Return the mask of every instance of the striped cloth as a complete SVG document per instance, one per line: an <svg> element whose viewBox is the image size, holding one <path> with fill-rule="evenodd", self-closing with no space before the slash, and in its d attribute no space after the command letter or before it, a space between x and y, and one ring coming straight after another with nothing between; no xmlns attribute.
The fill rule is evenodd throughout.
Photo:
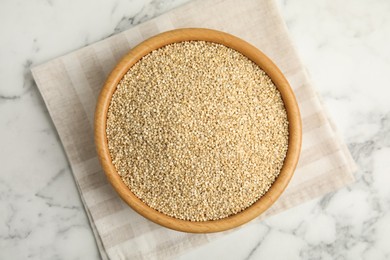
<svg viewBox="0 0 390 260"><path fill-rule="evenodd" d="M145 219L136 213L123 202L108 183L98 161L93 138L93 123L96 100L100 90L107 76L121 57L131 48L145 39L158 33L176 28L191 27L204 27L224 31L237 36L251 43L260 49L276 63L288 79L296 95L301 111L303 123L303 143L301 156L295 175L286 191L272 207L252 224L269 215L279 212L336 189L352 181L355 165L346 147L339 138L335 129L324 110L293 47L285 25L274 2L270 0L246 0L238 5L236 0L197 0L119 34L33 68L32 73L49 111L66 152L83 202L96 238L102 259L143 259L171 257L224 235L224 233L204 235L176 232L157 225Z"/></svg>

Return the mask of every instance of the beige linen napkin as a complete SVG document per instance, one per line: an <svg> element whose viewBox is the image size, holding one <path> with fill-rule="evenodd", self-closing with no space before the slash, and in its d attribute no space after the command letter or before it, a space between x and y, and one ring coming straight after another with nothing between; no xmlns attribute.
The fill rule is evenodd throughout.
<svg viewBox="0 0 390 260"><path fill-rule="evenodd" d="M166 257L173 256L205 243L224 234L202 235L181 233L161 227L145 219L124 204L106 180L98 161L93 141L93 125L94 111L97 97L106 77L121 57L131 48L145 39L163 31L185 27L206 27L231 33L251 43L260 49L276 63L288 79L296 95L301 110L303 127L303 143L301 155L297 170L288 188L280 198L260 219L334 190L352 181L355 165L346 147L339 138L313 89L288 35L286 27L273 0L246 0L238 3L234 0L215 0L207 1L197 0L119 34L33 68L32 72L58 132L66 152L83 202L96 238L102 258L123 259Z"/></svg>

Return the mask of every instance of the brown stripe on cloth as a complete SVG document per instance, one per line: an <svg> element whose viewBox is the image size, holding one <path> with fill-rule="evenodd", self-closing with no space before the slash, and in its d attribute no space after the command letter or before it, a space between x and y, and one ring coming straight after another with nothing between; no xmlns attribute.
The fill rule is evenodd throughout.
<svg viewBox="0 0 390 260"><path fill-rule="evenodd" d="M77 171L77 176L75 176L77 180L82 178L86 176L102 170L100 163L97 157L94 157L87 160L86 160L82 163L72 165L72 169L73 171Z"/></svg>
<svg viewBox="0 0 390 260"><path fill-rule="evenodd" d="M303 84L294 90L294 93L298 102L302 102L309 99L313 98L316 94L309 85L305 84Z"/></svg>
<svg viewBox="0 0 390 260"><path fill-rule="evenodd" d="M102 218L95 222L96 226L100 229L101 234L104 234L112 232L121 227L125 225L132 225L135 236L138 236L149 233L153 230L154 234L158 233L160 228L162 231L162 233L165 233L166 229L150 221L146 221L144 217L137 213L130 207L125 205L122 210L111 214L111 215Z"/></svg>
<svg viewBox="0 0 390 260"><path fill-rule="evenodd" d="M334 141L334 139L328 139L324 141L306 149L301 152L300 159L298 163L297 168L302 167L310 163L312 163L320 159L341 149L339 144Z"/></svg>
<svg viewBox="0 0 390 260"><path fill-rule="evenodd" d="M346 183L350 183L353 179L352 175L345 175L344 173L349 169L345 166L335 168L324 173L317 177L312 178L310 181L307 181L293 187L288 187L285 191L275 203L275 204L260 216L256 221L261 221L268 217L284 211L285 208L291 208L298 205L302 203L302 198L311 198L313 199L317 197L327 193L329 190L328 185L330 181L334 187L339 188L345 186Z"/></svg>
<svg viewBox="0 0 390 260"><path fill-rule="evenodd" d="M190 234L186 239L185 243L182 243L182 239L180 236L177 240L167 241L163 239L157 243L158 245L155 250L143 256L146 259L152 259L156 258L163 259L169 259L169 257L174 251L178 256L182 252L184 252L190 248L198 247L208 242L208 237L204 234ZM157 235L156 238L160 238ZM136 258L136 255L133 256ZM158 254L155 253L158 252Z"/></svg>
<svg viewBox="0 0 390 260"><path fill-rule="evenodd" d="M144 39L141 34L139 29L137 28L133 28L128 31L125 32L124 35L126 38L129 44L129 50L137 45L143 41Z"/></svg>
<svg viewBox="0 0 390 260"><path fill-rule="evenodd" d="M315 194L323 194L324 192L323 190L327 188L328 183L330 182L336 187L340 187L353 180L352 175L348 175L344 174L347 170L347 166L340 166L329 170L320 175L309 180L298 184L292 189L287 189L284 196L295 197L300 200L304 197L308 196L313 198L318 196ZM304 187L304 190L301 189Z"/></svg>
<svg viewBox="0 0 390 260"><path fill-rule="evenodd" d="M320 112L321 113L316 113L306 117L302 119L302 126L304 130L305 134L306 133L312 130L320 127L326 124L328 124L328 122L325 116Z"/></svg>
<svg viewBox="0 0 390 260"><path fill-rule="evenodd" d="M120 198L111 185L107 182L106 184L89 191L90 192L84 192L84 198L87 203L91 206L94 206L105 201L107 201L113 199L117 199L118 201L122 200Z"/></svg>
<svg viewBox="0 0 390 260"><path fill-rule="evenodd" d="M321 175L332 169L338 168L344 166L343 159L341 159L343 153L341 149L335 152L312 163L308 164L303 167L300 167L294 175L291 181L291 186L294 187L296 183L302 183L312 179Z"/></svg>
<svg viewBox="0 0 390 260"><path fill-rule="evenodd" d="M96 55L97 61L100 65L102 69L104 76L104 78L107 78L116 65L116 62L111 50L111 49L107 43L106 45L104 41L91 46L95 49L94 50Z"/></svg>
<svg viewBox="0 0 390 260"><path fill-rule="evenodd" d="M316 96L313 96L313 97L298 103L301 115L301 118L303 118L307 117L316 113L323 112L322 106L321 105L318 101Z"/></svg>
<svg viewBox="0 0 390 260"><path fill-rule="evenodd" d="M107 184L107 179L103 171L101 170L97 172L83 177L78 179L78 183L83 192L87 192L94 189L98 188Z"/></svg>
<svg viewBox="0 0 390 260"><path fill-rule="evenodd" d="M105 233L101 235L104 242L106 248L109 248L122 243L126 241L130 240L135 237L141 235L137 230L134 230L138 227L136 226L135 226L130 223L124 225L114 229L109 232ZM151 226L150 227L148 231L151 232L158 229L165 229L157 225ZM141 234L145 234L145 231L144 233Z"/></svg>
<svg viewBox="0 0 390 260"><path fill-rule="evenodd" d="M139 25L137 29L138 29L141 36L145 39L146 39L155 35L159 33L160 32L156 24L156 21L151 20L153 21L148 21L144 23Z"/></svg>
<svg viewBox="0 0 390 260"><path fill-rule="evenodd" d="M113 230L126 224L130 224L131 223L133 225L137 223L143 223L145 220L145 218L138 214L133 210L129 207L128 206L123 208L123 210L114 213L107 217L102 218L95 222L95 224L99 229L102 234L104 234L112 231ZM139 216L139 218L136 217Z"/></svg>
<svg viewBox="0 0 390 260"><path fill-rule="evenodd" d="M86 114L91 126L93 125L95 106L96 108L96 98L91 101L91 97L96 97L96 95L89 85L82 68L80 62L77 61L77 57L74 55L71 55L63 57L62 61L66 71L68 75L72 82L72 87L77 95L77 99L81 102L82 108ZM73 61L76 60L76 62Z"/></svg>
<svg viewBox="0 0 390 260"><path fill-rule="evenodd" d="M189 5L185 5L180 8L181 9L176 9L172 10L168 18L169 18L171 22L175 28L179 28L194 27L194 23L198 27L202 27L202 25L207 23L207 21L211 19L210 18L202 17L198 6ZM163 19L163 17L156 17L156 22ZM211 28L210 25L209 28Z"/></svg>
<svg viewBox="0 0 390 260"><path fill-rule="evenodd" d="M104 240L104 245L106 249L108 249L118 244L128 240L134 237L135 235L133 231L133 228L131 224L127 224L103 234L101 234L101 235L103 242Z"/></svg>
<svg viewBox="0 0 390 260"><path fill-rule="evenodd" d="M326 171L330 169L336 168L341 166L344 165L343 150L339 149L327 155L317 160L312 163L307 164L303 166L299 167L298 171L301 171L305 173L309 173L311 174L301 174L300 178L302 180L306 179L310 179L313 175L309 172L316 172L316 174L321 174Z"/></svg>
<svg viewBox="0 0 390 260"><path fill-rule="evenodd" d="M162 19L157 22L154 23L157 25L159 31L162 32L171 30L175 29L175 28L172 23L170 19L171 18L166 19Z"/></svg>
<svg viewBox="0 0 390 260"><path fill-rule="evenodd" d="M84 161L96 156L92 129L87 115L84 110L83 106L75 90L72 82L61 59L57 59L45 64L44 67L39 67L39 69L45 69L47 74L50 75L50 82L41 83L41 92L51 96L47 102L50 107L51 105L50 113L58 131L65 134L59 135L67 153L68 157L72 164L84 162ZM56 99L62 101L58 104L50 104L50 100L54 100ZM39 73L38 68L33 73ZM75 121L79 123L74 124Z"/></svg>
<svg viewBox="0 0 390 260"><path fill-rule="evenodd" d="M86 79L89 87L92 91L96 98L97 98L99 94L104 82L105 82L106 76L104 71L98 60L97 56L93 47L86 47L83 52L77 52L77 58L79 61Z"/></svg>
<svg viewBox="0 0 390 260"><path fill-rule="evenodd" d="M90 207L90 211L95 221L99 220L101 218L105 217L121 210L122 210L125 205L123 205L123 202L118 198L117 197L101 202Z"/></svg>
<svg viewBox="0 0 390 260"><path fill-rule="evenodd" d="M112 37L108 43L111 49L113 56L114 57L116 62L119 62L122 58L129 50L129 44L124 34L119 34Z"/></svg>

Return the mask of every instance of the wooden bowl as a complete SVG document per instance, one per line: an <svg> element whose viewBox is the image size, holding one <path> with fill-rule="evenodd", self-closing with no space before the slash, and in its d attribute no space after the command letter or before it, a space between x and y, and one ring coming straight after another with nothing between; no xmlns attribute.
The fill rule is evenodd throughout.
<svg viewBox="0 0 390 260"><path fill-rule="evenodd" d="M286 79L274 63L258 49L246 42L232 35L218 31L207 29L189 28L165 32L148 39L132 49L116 66L109 76L102 89L98 99L95 115L95 141L99 159L109 181L122 199L137 212L152 221L161 225L175 230L196 233L218 232L239 226L253 219L269 208L278 198L285 189L289 182L297 165L301 146L301 122L299 110L295 97ZM199 40L219 43L236 50L244 55L254 62L267 73L280 92L286 108L289 124L289 134L288 149L284 164L279 175L267 193L251 206L239 213L219 220L199 222L187 221L171 217L157 211L144 203L124 184L112 163L108 147L106 132L107 113L112 96L119 82L132 66L144 56L152 51L168 44L191 40Z"/></svg>

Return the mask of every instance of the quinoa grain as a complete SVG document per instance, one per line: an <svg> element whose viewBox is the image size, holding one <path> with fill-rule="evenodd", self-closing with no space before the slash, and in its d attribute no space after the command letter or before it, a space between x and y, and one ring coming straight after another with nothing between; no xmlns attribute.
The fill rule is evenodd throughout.
<svg viewBox="0 0 390 260"><path fill-rule="evenodd" d="M240 212L250 206L266 193L279 174L287 152L288 144L288 121L281 95L269 77L255 64L237 51L220 44L201 41L190 41L167 45L154 51L144 57L130 69L120 82L113 96L108 110L106 131L109 149L113 164L124 182L134 194L151 207L167 215L180 219L194 221L218 220Z"/></svg>

